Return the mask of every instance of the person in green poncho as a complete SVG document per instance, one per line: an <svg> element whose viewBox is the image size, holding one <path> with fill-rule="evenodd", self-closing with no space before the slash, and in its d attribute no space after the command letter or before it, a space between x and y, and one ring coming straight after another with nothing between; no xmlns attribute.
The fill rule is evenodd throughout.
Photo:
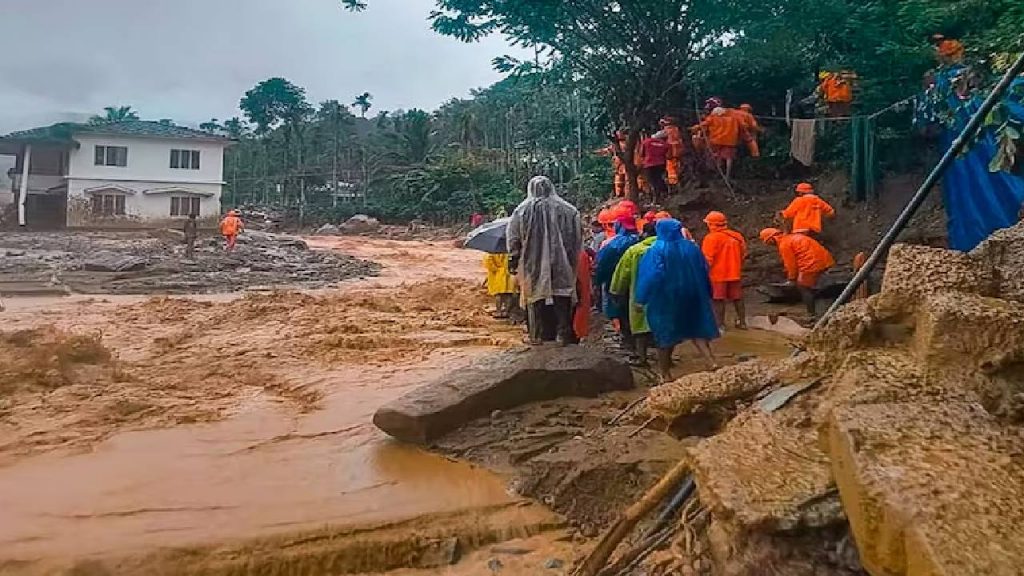
<svg viewBox="0 0 1024 576"><path fill-rule="evenodd" d="M637 274L641 258L656 240L655 223L650 221L644 226L643 235L643 240L627 249L617 265L609 287L609 292L612 296L624 300L628 300L628 312L631 331L634 335L635 349L630 359L631 364L643 367L648 366L647 350L649 346L651 336L645 313L644 307L636 303L636 290Z"/></svg>

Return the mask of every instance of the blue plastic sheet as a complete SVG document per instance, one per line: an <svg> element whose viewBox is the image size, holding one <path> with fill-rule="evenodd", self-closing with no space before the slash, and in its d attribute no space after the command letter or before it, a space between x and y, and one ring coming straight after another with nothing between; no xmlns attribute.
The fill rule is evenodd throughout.
<svg viewBox="0 0 1024 576"><path fill-rule="evenodd" d="M948 241L951 248L963 251L971 250L995 231L1017 223L1019 210L1024 202L1024 179L1004 171L990 172L989 165L997 150L995 137L991 130L983 130L977 141L955 160L943 177L943 196L948 222ZM925 101L930 101L929 106L919 111L924 113L926 122L939 124L942 128L941 142L947 150L972 116L981 107L982 98L978 96L965 100L958 97L953 86L954 81L965 69L961 66L953 66L937 71L935 87ZM1024 80L1018 78L1005 105L1011 116L1017 115L1017 120L1024 120L1024 106L1012 98L1024 87Z"/></svg>

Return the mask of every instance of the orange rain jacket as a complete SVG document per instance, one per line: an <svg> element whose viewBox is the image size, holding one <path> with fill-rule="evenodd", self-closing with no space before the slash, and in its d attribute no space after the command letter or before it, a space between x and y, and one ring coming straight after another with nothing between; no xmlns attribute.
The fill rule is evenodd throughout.
<svg viewBox="0 0 1024 576"><path fill-rule="evenodd" d="M831 73L822 80L819 86L820 92L826 103L851 103L853 100L853 88L850 82L837 73Z"/></svg>
<svg viewBox="0 0 1024 576"><path fill-rule="evenodd" d="M835 262L831 253L823 246L815 240L803 234L796 233L792 234L785 234L777 238L777 246L789 280L796 281L801 274L816 275L835 266Z"/></svg>
<svg viewBox="0 0 1024 576"><path fill-rule="evenodd" d="M743 131L743 127L740 121L736 116L727 113L723 115L710 114L697 126L691 129L696 132L702 128L707 131L709 143L713 146L735 147L739 145Z"/></svg>
<svg viewBox="0 0 1024 576"><path fill-rule="evenodd" d="M747 254L746 242L742 234L725 226L711 228L711 232L704 237L702 244L702 251L708 262L711 282L731 282L741 280L743 263Z"/></svg>
<svg viewBox="0 0 1024 576"><path fill-rule="evenodd" d="M242 228L242 220L236 216L232 216L228 215L220 223L219 227L220 233L224 236L234 236L238 235Z"/></svg>
<svg viewBox="0 0 1024 576"><path fill-rule="evenodd" d="M792 220L792 232L809 231L820 233L822 229L822 215L834 218L835 212L833 207L815 194L810 193L797 196L782 213L783 218Z"/></svg>

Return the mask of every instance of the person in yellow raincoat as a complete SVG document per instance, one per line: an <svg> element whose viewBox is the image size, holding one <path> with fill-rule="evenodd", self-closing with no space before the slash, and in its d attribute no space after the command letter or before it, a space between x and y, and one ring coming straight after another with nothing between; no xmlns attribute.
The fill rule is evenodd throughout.
<svg viewBox="0 0 1024 576"><path fill-rule="evenodd" d="M517 290L515 277L510 272L508 264L509 259L508 254L488 254L484 257L483 265L487 273L486 287L489 295L496 297L496 310L495 317L504 319L508 318L514 303Z"/></svg>

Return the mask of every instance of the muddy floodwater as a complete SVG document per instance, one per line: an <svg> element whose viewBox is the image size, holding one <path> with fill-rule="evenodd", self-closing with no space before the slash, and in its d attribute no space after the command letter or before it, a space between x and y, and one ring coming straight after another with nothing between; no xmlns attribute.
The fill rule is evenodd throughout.
<svg viewBox="0 0 1024 576"><path fill-rule="evenodd" d="M206 546L324 529L382 525L417 518L500 513L502 525L551 523L555 516L535 506L519 506L503 479L486 470L392 442L372 426L371 415L382 404L487 352L519 343L520 330L491 320L481 288L480 255L441 243L344 238L313 239L313 248L335 250L384 264L380 277L349 281L326 290L195 297L90 297L7 299L0 345L0 379L28 383L0 393L0 573L42 574L98 559L141 557L169 547ZM734 347L769 355L786 353L778 338L752 332L734 336Z"/></svg>

